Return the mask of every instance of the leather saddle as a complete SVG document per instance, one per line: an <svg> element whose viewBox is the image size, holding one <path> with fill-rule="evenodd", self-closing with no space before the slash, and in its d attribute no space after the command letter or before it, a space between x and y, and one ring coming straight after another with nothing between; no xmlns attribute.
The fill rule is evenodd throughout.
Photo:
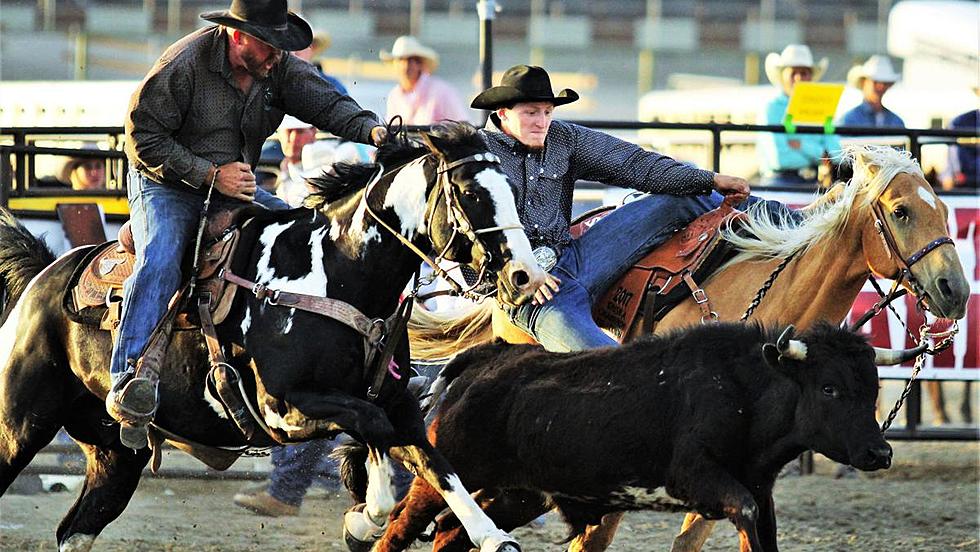
<svg viewBox="0 0 980 552"><path fill-rule="evenodd" d="M721 238L720 229L725 225L744 216L725 202L721 206L696 219L661 245L650 252L625 272L593 306L593 318L600 327L610 332L621 342L629 337L629 331L639 312L643 308L644 333L652 332L654 325L674 307L690 296L701 306L703 320L713 318L708 297L698 283L704 281L732 255L731 247ZM494 312L494 334L509 342L524 343L533 341L528 335L509 323L502 311ZM616 207L604 206L586 213L574 221L570 229L573 238L578 238L597 222L612 212Z"/></svg>
<svg viewBox="0 0 980 552"><path fill-rule="evenodd" d="M132 274L135 260L130 227L128 221L120 230L118 241L107 242L94 248L88 255L88 259L80 264L67 289L64 303L70 313L79 322L99 325L102 330L114 331L118 328L122 302L122 289L126 279ZM222 268L229 266L232 261L241 236L241 228L236 223L249 207L221 211L210 218L204 235L196 295L208 297L209 307L215 324L222 322L229 312L238 286L230 285L218 276ZM188 303L188 313L181 313L177 318L177 329L189 329L198 327L188 318L195 318L194 305Z"/></svg>

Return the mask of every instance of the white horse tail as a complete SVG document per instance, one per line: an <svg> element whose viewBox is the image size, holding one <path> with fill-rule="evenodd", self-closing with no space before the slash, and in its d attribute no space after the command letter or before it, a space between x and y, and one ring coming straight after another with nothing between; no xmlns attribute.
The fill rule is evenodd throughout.
<svg viewBox="0 0 980 552"><path fill-rule="evenodd" d="M494 306L493 301L485 301L464 307L452 309L444 313L430 311L423 308L415 308L408 324L411 352L413 359L432 361L449 359L461 351L493 340L492 317Z"/></svg>

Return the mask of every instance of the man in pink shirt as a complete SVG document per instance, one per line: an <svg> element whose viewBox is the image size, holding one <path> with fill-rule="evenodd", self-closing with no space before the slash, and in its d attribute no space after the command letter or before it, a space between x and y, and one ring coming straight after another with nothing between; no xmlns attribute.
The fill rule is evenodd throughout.
<svg viewBox="0 0 980 552"><path fill-rule="evenodd" d="M438 66L438 54L432 49L423 45L414 36L400 36L395 41L391 52L381 51L380 56L382 60L395 62L399 75L399 82L388 95L386 119L390 120L394 115L401 115L404 124L413 125L424 125L433 124L443 120L467 121L468 115L456 90L446 82L432 75Z"/></svg>

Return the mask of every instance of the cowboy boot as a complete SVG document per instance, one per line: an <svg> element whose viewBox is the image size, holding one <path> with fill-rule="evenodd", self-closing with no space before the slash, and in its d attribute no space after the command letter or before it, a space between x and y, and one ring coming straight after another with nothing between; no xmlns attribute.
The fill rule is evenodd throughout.
<svg viewBox="0 0 980 552"><path fill-rule="evenodd" d="M144 448L148 445L147 432L147 426L152 420L157 408L157 383L148 378L140 377L132 377L117 384L109 393L106 398L106 410L120 425L120 440L124 446L136 450Z"/></svg>

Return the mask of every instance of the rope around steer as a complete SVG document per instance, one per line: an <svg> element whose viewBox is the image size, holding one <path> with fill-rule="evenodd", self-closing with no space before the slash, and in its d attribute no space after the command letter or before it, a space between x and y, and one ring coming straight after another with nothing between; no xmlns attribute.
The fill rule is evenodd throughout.
<svg viewBox="0 0 980 552"><path fill-rule="evenodd" d="M933 355L937 354L948 348L952 343L954 337L959 330L958 323L954 321L953 325L947 330L940 332L932 333L928 324L923 324L920 328L920 337L918 342L921 343L931 338L943 338L934 348L924 350L917 358L911 374L903 392L890 412L887 418L883 423L881 429L882 435L889 428L911 391L912 385L921 370L926 354Z"/></svg>

